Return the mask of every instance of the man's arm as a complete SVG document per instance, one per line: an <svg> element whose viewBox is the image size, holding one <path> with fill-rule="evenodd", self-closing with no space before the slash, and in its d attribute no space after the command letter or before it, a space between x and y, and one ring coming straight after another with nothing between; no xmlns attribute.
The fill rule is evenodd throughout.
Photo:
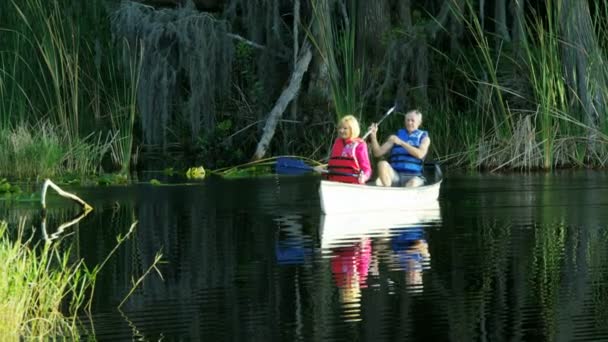
<svg viewBox="0 0 608 342"><path fill-rule="evenodd" d="M378 157L382 156L388 152L394 145L394 144L390 139L386 141L383 145L380 146L375 135L372 135L371 141L373 156Z"/></svg>
<svg viewBox="0 0 608 342"><path fill-rule="evenodd" d="M378 127L376 123L373 123L370 128L370 132L372 152L375 157L379 157L387 153L394 145L393 141L392 139L388 139L382 146L380 146L377 140L377 133Z"/></svg>
<svg viewBox="0 0 608 342"><path fill-rule="evenodd" d="M391 136L388 141L393 141L394 144L401 146L408 151L409 154L414 157L419 159L423 159L426 155L428 151L430 144L430 138L427 136L422 140L420 145L418 148L413 146L406 142L395 136Z"/></svg>

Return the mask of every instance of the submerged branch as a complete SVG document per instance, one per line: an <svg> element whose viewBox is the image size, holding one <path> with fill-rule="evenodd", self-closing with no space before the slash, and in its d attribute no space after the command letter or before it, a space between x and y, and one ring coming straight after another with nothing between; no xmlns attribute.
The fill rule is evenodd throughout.
<svg viewBox="0 0 608 342"><path fill-rule="evenodd" d="M41 196L41 200L42 208L46 210L46 196L47 190L49 186L55 190L60 196L71 199L81 205L86 212L90 211L94 208L77 196L71 193L67 192L63 190L49 179L46 179L43 185Z"/></svg>

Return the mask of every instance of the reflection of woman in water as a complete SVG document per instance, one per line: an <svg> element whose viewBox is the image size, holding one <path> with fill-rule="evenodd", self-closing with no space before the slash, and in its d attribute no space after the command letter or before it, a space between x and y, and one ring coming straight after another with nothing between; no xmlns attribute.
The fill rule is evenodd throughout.
<svg viewBox="0 0 608 342"><path fill-rule="evenodd" d="M405 271L405 275L406 284L412 287L411 289L417 291L422 291L423 282L422 273L430 258L430 254L428 250L428 243L426 242L423 229L418 227L412 227L402 231L391 239L391 246L398 269Z"/></svg>
<svg viewBox="0 0 608 342"><path fill-rule="evenodd" d="M332 249L331 269L336 283L340 290L340 296L343 303L359 303L361 288L367 287L366 282L368 274L371 257L371 239L366 237L348 247L340 247Z"/></svg>

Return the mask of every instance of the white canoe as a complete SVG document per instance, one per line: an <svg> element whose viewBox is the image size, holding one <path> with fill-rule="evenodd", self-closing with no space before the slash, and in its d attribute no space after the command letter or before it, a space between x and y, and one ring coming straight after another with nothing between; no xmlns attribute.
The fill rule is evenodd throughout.
<svg viewBox="0 0 608 342"><path fill-rule="evenodd" d="M373 185L361 185L344 183L322 180L319 189L319 194L321 205L321 209L324 214L366 212L382 210L411 210L422 209L436 205L439 194L442 177L442 173L437 164L426 164L424 174L428 184L418 187L381 187Z"/></svg>
<svg viewBox="0 0 608 342"><path fill-rule="evenodd" d="M321 246L323 249L344 246L346 246L365 237L374 238L387 238L397 233L397 231L411 227L417 227L441 220L439 201L435 200L428 203L425 209L409 210L401 210L381 211L362 213L338 213L322 215L320 227Z"/></svg>

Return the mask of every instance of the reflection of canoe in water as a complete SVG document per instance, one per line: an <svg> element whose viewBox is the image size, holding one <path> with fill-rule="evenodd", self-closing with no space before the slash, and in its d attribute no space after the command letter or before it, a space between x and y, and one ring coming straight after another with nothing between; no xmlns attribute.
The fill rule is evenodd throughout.
<svg viewBox="0 0 608 342"><path fill-rule="evenodd" d="M401 229L438 221L441 220L439 204L437 200L426 203L426 208L422 209L402 211L379 211L361 214L353 213L325 214L321 216L320 232L321 242L321 249L347 245L364 237L387 237L393 234L391 231L397 229Z"/></svg>
<svg viewBox="0 0 608 342"><path fill-rule="evenodd" d="M322 180L319 189L319 195L321 202L321 209L323 213L328 214L347 212L353 213L365 211L369 212L379 210L403 210L422 209L430 206L431 208L438 199L442 175L440 168L437 164L425 164L424 175L428 183L423 186L413 188L399 187L380 187L372 185L361 185L327 181Z"/></svg>

